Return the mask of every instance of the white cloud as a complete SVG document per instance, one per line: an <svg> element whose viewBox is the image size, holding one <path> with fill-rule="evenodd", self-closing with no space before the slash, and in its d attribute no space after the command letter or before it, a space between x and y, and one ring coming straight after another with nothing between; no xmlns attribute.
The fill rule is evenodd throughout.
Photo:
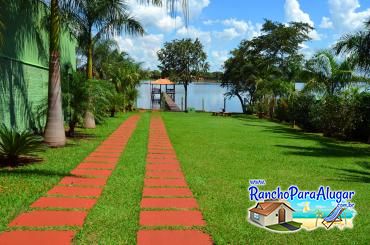
<svg viewBox="0 0 370 245"><path fill-rule="evenodd" d="M208 7L210 3L210 0L189 0L189 10L190 18L193 18L199 16L201 12L202 12L204 8Z"/></svg>
<svg viewBox="0 0 370 245"><path fill-rule="evenodd" d="M141 37L125 37L119 36L115 37L116 42L117 41L121 51L125 51L133 58L138 62L142 62L145 68L157 69L158 62L157 59L157 53L161 48L164 41L164 35L162 34L154 35L156 34L152 34Z"/></svg>
<svg viewBox="0 0 370 245"><path fill-rule="evenodd" d="M183 38L189 38L194 39L198 38L202 43L204 45L209 45L211 42L212 41L211 37L211 33L206 31L203 31L193 26L189 26L188 28L183 27L178 30L177 31L177 36Z"/></svg>
<svg viewBox="0 0 370 245"><path fill-rule="evenodd" d="M325 15L322 19L320 26L320 28L325 29L332 29L333 27L333 23L329 17L325 17Z"/></svg>
<svg viewBox="0 0 370 245"><path fill-rule="evenodd" d="M137 0L129 0L129 5L132 11L132 15L136 18L141 22L145 29L151 28L155 28L162 32L169 32L174 30L183 26L183 20L181 16L172 17L165 6L161 7L151 5L139 4Z"/></svg>
<svg viewBox="0 0 370 245"><path fill-rule="evenodd" d="M250 21L248 22L242 20L232 19L227 19L222 21L218 20L217 22L218 22L227 27L222 31L215 31L214 33L215 37L222 39L229 40L236 39L234 38L240 37L249 39L251 38L259 35L261 27L259 24L253 25Z"/></svg>
<svg viewBox="0 0 370 245"><path fill-rule="evenodd" d="M309 14L303 11L300 7L298 0L286 0L285 3L284 10L285 8L285 16L288 22L289 21L298 22L302 22L307 23L313 27L315 26L314 22L311 19ZM320 36L315 29L310 33L310 37L314 40L320 40Z"/></svg>
<svg viewBox="0 0 370 245"><path fill-rule="evenodd" d="M249 26L247 22L241 20L233 19L227 19L223 21L223 25L233 27L236 31L245 33L249 28Z"/></svg>
<svg viewBox="0 0 370 245"><path fill-rule="evenodd" d="M228 58L229 56L229 52L224 50L220 51L212 51L210 55L210 60L211 70L221 70L224 63Z"/></svg>
<svg viewBox="0 0 370 245"><path fill-rule="evenodd" d="M357 30L363 26L364 21L370 18L370 8L360 11L359 12L360 4L358 0L329 0L329 8L333 22L335 28L343 32L352 31Z"/></svg>
<svg viewBox="0 0 370 245"><path fill-rule="evenodd" d="M235 29L236 28L227 28L222 31L220 32L214 32L215 37L222 39L229 40L231 40L235 38L240 36L241 34L242 33L238 33Z"/></svg>

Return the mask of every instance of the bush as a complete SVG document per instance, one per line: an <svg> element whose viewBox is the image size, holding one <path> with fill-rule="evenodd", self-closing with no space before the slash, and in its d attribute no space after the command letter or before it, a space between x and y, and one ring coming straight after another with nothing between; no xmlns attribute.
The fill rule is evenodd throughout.
<svg viewBox="0 0 370 245"><path fill-rule="evenodd" d="M355 113L356 117L354 128L353 128L351 136L355 139L366 141L370 144L370 93L364 92L362 92L356 96L353 104L354 104L353 112Z"/></svg>
<svg viewBox="0 0 370 245"><path fill-rule="evenodd" d="M314 95L309 94L305 93L300 93L290 100L289 107L289 115L290 121L295 121L296 124L303 129L309 131L314 132L319 130L320 120L320 116L319 105L320 101L317 100Z"/></svg>
<svg viewBox="0 0 370 245"><path fill-rule="evenodd" d="M8 129L5 125L1 125L0 128L0 159L1 157L0 164L1 162L5 165L12 166L18 165L20 157L25 156L34 156L34 153L41 151L44 147L43 148L42 141L43 141L42 137L36 136L29 132L25 131L18 131L13 128Z"/></svg>
<svg viewBox="0 0 370 245"><path fill-rule="evenodd" d="M279 121L284 122L290 122L291 120L291 118L289 112L289 104L287 100L283 98L282 98L277 101L277 104L274 113L276 114L274 115Z"/></svg>
<svg viewBox="0 0 370 245"><path fill-rule="evenodd" d="M63 99L63 106L65 118L69 125L68 136L74 136L76 126L83 121L84 114L89 107L89 97L88 90L89 88L87 83L85 74L80 72L75 72L70 76L68 80L63 81L62 85Z"/></svg>

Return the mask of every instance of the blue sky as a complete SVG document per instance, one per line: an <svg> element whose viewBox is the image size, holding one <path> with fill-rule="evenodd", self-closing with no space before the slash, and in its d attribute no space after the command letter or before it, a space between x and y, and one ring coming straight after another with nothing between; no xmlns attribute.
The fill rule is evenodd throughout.
<svg viewBox="0 0 370 245"><path fill-rule="evenodd" d="M137 0L128 0L133 15L141 21L146 31L146 35L142 37L132 37L125 35L116 37L121 49L129 53L135 60L143 62L143 66L147 68L156 69L158 64L156 53L162 46L164 42L177 38L199 38L202 42L208 55L208 60L211 66L211 70L221 70L223 62L227 59L230 51L238 46L241 40L250 39L259 34L261 26L265 18L285 23L292 21L302 21L313 25L316 29L309 35L314 39L302 46L301 51L307 58L317 50L329 47L343 34L359 30L365 20L370 18L370 0L321 0L317 1L307 0L235 0L231 1L219 0L189 0L190 10L190 21L187 29L184 25L184 21L180 12L176 17L171 17L165 8L139 5Z"/></svg>

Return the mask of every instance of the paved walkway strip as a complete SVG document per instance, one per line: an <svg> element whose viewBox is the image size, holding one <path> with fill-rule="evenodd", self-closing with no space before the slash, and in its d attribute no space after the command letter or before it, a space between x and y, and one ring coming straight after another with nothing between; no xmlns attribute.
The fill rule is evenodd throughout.
<svg viewBox="0 0 370 245"><path fill-rule="evenodd" d="M197 202L188 186L167 133L162 119L158 116L153 116L151 120L149 137L146 172L144 183L143 195L141 203L140 222L141 229L137 235L137 241L138 245L187 245L191 244L198 245L207 245L212 244L211 236L197 229L206 225L201 212L199 211Z"/></svg>
<svg viewBox="0 0 370 245"><path fill-rule="evenodd" d="M60 245L70 244L75 235L75 228L81 228L89 211L93 207L100 196L107 181L116 166L123 151L136 126L139 116L135 115L126 120L121 126L78 166L71 172L71 176L67 176L62 179L59 184L50 190L45 197L42 197L31 205L31 211L23 213L14 219L9 225L13 230L0 234L0 244L5 245L9 244L14 245L20 244L25 245L47 244Z"/></svg>

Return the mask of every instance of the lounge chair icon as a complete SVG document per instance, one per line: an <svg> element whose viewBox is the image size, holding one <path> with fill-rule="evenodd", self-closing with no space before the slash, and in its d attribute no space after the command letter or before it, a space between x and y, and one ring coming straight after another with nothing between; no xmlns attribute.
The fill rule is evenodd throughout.
<svg viewBox="0 0 370 245"><path fill-rule="evenodd" d="M345 208L343 208L339 205L337 205L331 212L322 222L322 223L328 230L333 224L333 223L337 222L341 222L342 221L342 217L341 216Z"/></svg>

